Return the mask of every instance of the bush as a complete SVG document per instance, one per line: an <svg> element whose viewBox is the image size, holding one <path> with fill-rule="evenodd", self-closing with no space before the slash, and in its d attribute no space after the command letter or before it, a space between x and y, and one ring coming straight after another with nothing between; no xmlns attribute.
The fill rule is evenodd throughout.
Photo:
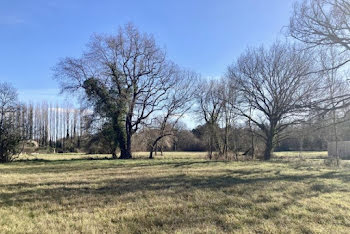
<svg viewBox="0 0 350 234"><path fill-rule="evenodd" d="M0 83L0 147L0 163L8 162L12 161L14 156L19 152L19 144L21 141L20 129L18 127L18 123L16 123L16 117L14 113L18 105L17 102L17 93L15 89L10 85L6 83Z"/></svg>

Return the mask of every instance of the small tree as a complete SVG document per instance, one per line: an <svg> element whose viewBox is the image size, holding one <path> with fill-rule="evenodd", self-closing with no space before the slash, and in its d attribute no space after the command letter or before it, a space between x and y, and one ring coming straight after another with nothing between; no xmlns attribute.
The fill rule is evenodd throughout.
<svg viewBox="0 0 350 234"><path fill-rule="evenodd" d="M13 160L13 156L19 152L19 144L21 140L21 133L20 129L16 127L16 121L15 112L18 106L17 101L17 91L10 85L6 83L0 83L0 163L9 162Z"/></svg>
<svg viewBox="0 0 350 234"><path fill-rule="evenodd" d="M179 71L175 77L175 81L173 86L172 86L163 102L159 104L163 107L159 112L158 116L153 119L153 123L151 127L154 131L155 134L150 145L150 154L149 158L152 159L153 157L153 152L158 143L166 137L174 136L179 120L191 109L193 104L193 100L197 87L198 75L192 72L186 71Z"/></svg>
<svg viewBox="0 0 350 234"><path fill-rule="evenodd" d="M208 138L208 153L209 159L212 159L214 151L218 151L222 155L223 149L221 140L219 134L220 129L219 126L219 121L223 115L225 103L223 95L224 86L220 84L217 80L211 80L206 82L203 82L202 87L198 89L197 94L198 109L197 111L199 118L205 120L206 130L206 134Z"/></svg>

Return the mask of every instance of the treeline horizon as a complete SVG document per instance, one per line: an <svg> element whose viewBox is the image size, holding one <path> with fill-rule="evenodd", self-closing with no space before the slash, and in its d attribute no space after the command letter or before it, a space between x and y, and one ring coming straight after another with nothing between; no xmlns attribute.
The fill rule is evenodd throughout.
<svg viewBox="0 0 350 234"><path fill-rule="evenodd" d="M75 152L98 153L110 154L106 147L102 146L97 137L99 130L102 126L95 126L94 130L89 132L89 117L92 111L82 107L76 108L74 105L66 103L50 103L43 101L35 103L33 102L22 103L18 105L15 112L16 124L17 128L21 130L21 138L30 141L37 141L40 152ZM305 123L304 127L298 126L290 128L288 132L288 138L281 141L276 147L275 151L318 151L327 150L327 143L333 139L329 125L329 117L312 122ZM208 134L209 127L205 124L199 124L192 129L187 127L185 122L182 122L174 135L176 140L168 138L158 144L156 151L201 151L203 152L208 150ZM149 146L143 141L147 141L147 131L152 131L146 127L135 135L133 147L133 151L150 151ZM239 132L240 137L247 141L251 135L247 121L234 126L234 131ZM339 133L339 140L350 140L350 127L344 120L339 125L340 132ZM244 144L242 140L239 144L241 145L240 150L244 152L249 149L249 144ZM312 132L308 131L308 135L303 134L308 130L313 128L318 128L318 130ZM225 127L217 127L223 132ZM191 116L195 116L194 112Z"/></svg>
<svg viewBox="0 0 350 234"><path fill-rule="evenodd" d="M208 150L208 158L238 159L243 156L270 160L275 150L324 150L328 141L336 141L335 157L338 165L340 156L337 145L339 141L349 139L350 87L349 83L350 59L350 5L348 0L306 0L295 3L289 24L285 29L285 40L275 40L272 44L246 48L226 69L219 79L206 80L198 73L190 69L182 67L167 56L166 50L157 43L153 35L143 32L130 22L120 27L117 33L109 35L105 34L93 34L80 56L61 58L52 69L54 78L58 83L62 92L77 96L90 113L83 113L79 111L61 111L45 104L42 108L24 107L15 115L18 106L16 89L0 82L1 128L0 137L15 150L15 145L26 137L37 138L42 145L52 144L61 145L60 151L75 151L82 148L87 153L102 152L109 152L114 159L131 159L133 151L148 150L150 159L157 150ZM192 114L201 125L191 131L184 129L182 122L184 115ZM23 126L22 133L10 130L14 126ZM0 154L11 155L7 149L2 153L0 147Z"/></svg>

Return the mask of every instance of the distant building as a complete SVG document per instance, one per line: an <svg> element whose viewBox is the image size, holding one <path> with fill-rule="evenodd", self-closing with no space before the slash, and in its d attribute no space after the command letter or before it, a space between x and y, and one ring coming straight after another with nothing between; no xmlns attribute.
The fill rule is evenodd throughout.
<svg viewBox="0 0 350 234"><path fill-rule="evenodd" d="M350 159L350 141L338 141L336 145L336 142L328 142L328 156L331 157L336 157L337 153L336 151L338 151L338 154L341 159ZM335 149L338 148L338 150Z"/></svg>

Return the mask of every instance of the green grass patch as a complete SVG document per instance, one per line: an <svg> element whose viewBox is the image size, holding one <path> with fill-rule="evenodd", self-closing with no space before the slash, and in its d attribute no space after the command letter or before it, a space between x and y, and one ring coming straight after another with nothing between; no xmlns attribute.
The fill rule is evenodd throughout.
<svg viewBox="0 0 350 234"><path fill-rule="evenodd" d="M287 153L278 153L271 162L249 161L230 162L220 161L208 161L205 157L205 153L168 153L153 160L146 159L147 153L139 153L134 160L110 160L108 155L99 155L89 156L76 154L64 155L39 155L21 158L22 161L0 165L0 227L1 233L123 233L226 233L348 233L350 229L350 168L345 162L341 168L326 167L323 163L324 154L319 155L308 155L301 157Z"/></svg>

